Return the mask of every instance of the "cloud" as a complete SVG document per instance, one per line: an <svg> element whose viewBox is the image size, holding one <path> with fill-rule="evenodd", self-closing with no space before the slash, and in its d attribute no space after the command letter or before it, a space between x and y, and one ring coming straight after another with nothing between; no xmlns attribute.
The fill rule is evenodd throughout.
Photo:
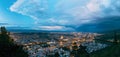
<svg viewBox="0 0 120 57"><path fill-rule="evenodd" d="M3 25L10 25L7 23L0 23L1 27Z"/></svg>
<svg viewBox="0 0 120 57"><path fill-rule="evenodd" d="M103 18L111 16L120 16L120 1L118 0L60 0L55 2L56 3L50 4L50 2L54 2L53 0L48 0L50 1L46 0L17 0L10 8L11 11L14 12L24 15L28 16L36 20L36 25L41 26L40 28L42 29L43 28L47 30L50 29L50 30L54 30L55 28L59 30L61 29L59 28L64 28L66 26L73 26L75 27L80 26L84 26L84 24L91 24L93 22L100 23L98 22L104 23L101 20L101 18ZM64 27L59 27L59 26L63 26ZM108 20L110 19L106 19L104 20Z"/></svg>
<svg viewBox="0 0 120 57"><path fill-rule="evenodd" d="M119 4L120 1L116 0L118 1L114 0L89 0L85 1L81 0L77 0L73 1L74 0L69 0L69 1L74 3L64 2L59 2L59 5L62 5L57 7L57 8L61 8L57 11L62 11L66 14L69 14L70 16L74 16L74 21L75 19L77 24L77 21L81 21L85 22L83 21L86 20L86 19L90 21L94 20L96 16L97 17L105 17L111 15L119 15L120 11L118 11L118 7L120 7ZM78 23L82 24L80 22Z"/></svg>
<svg viewBox="0 0 120 57"><path fill-rule="evenodd" d="M3 26L9 26L9 24L7 23L0 23L0 27Z"/></svg>
<svg viewBox="0 0 120 57"><path fill-rule="evenodd" d="M78 31L91 31L89 32L93 31L91 32L95 31L93 32L99 31L97 32L104 31L116 30L120 29L120 24L119 26L120 20L120 16L108 16L110 17L98 18L99 20L100 21L96 20L93 22L87 24L81 25L83 26L79 26L75 29Z"/></svg>
<svg viewBox="0 0 120 57"><path fill-rule="evenodd" d="M41 30L54 31L75 31L73 28L64 26L37 26L39 27L34 27L33 29L37 30Z"/></svg>
<svg viewBox="0 0 120 57"><path fill-rule="evenodd" d="M33 18L33 19L37 19L46 18L48 16L46 12L47 8L47 0L31 0L33 1L29 0L17 0L10 8L11 11L19 13L23 15L29 16Z"/></svg>

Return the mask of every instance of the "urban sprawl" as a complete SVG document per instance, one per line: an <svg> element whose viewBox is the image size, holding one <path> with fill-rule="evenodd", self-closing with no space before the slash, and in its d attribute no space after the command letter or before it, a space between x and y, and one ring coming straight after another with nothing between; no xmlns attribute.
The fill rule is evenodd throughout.
<svg viewBox="0 0 120 57"><path fill-rule="evenodd" d="M101 35L102 34L94 33L90 33L84 32L86 33L78 32L51 32L47 33L47 32L45 33L11 33L11 38L13 38L15 44L20 45L22 45L25 52L26 51L29 55L29 57L50 57L54 56L63 57L72 57L72 56L74 57L79 55L81 54L77 54L81 52L86 52L88 54L95 51L102 49L108 46L107 44L99 43L95 41L95 39L96 37Z"/></svg>

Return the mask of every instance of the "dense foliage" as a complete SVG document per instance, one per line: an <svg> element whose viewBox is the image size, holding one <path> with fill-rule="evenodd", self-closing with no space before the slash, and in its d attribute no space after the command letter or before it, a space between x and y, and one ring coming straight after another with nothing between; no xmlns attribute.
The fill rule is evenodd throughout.
<svg viewBox="0 0 120 57"><path fill-rule="evenodd" d="M0 38L0 57L28 57L28 55L22 48L22 46L19 46L13 43L11 37L10 39L9 34L5 28L6 27L1 27L0 31L1 29Z"/></svg>

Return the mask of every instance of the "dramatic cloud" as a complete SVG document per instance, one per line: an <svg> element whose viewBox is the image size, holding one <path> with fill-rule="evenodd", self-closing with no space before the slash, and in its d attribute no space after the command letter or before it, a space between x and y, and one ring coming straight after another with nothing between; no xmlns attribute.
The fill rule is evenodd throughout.
<svg viewBox="0 0 120 57"><path fill-rule="evenodd" d="M49 0L50 1L46 0L17 0L10 8L11 11L14 12L24 15L28 16L36 20L36 22L35 22L38 26L39 28L39 25L41 29L43 28L47 30L49 29L51 30L55 29L59 30L64 28L66 26L73 26L79 28L77 27L84 26L84 24L91 24L93 21L95 24L100 21L102 22L100 23L105 23L101 21L101 18L103 18L104 20L111 20L109 19L105 19L104 18L111 16L120 16L120 1L118 0L62 0L56 1L54 2L55 1ZM89 26L90 28L94 27L94 29L97 25L95 25L91 27ZM50 3L53 2L55 3ZM62 27L59 26L64 26ZM50 26L52 27L49 27Z"/></svg>
<svg viewBox="0 0 120 57"><path fill-rule="evenodd" d="M48 14L47 16L47 10L46 12L47 8L47 0L31 0L33 1L29 0L30 1L26 0L17 0L17 2L13 3L15 4L11 6L10 9L11 11L19 13L25 15L32 17L34 19L36 19L47 18Z"/></svg>

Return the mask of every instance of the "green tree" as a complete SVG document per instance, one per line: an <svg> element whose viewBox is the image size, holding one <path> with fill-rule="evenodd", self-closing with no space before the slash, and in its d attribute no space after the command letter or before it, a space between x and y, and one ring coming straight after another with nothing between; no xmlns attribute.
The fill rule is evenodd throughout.
<svg viewBox="0 0 120 57"><path fill-rule="evenodd" d="M5 27L1 27L0 30L1 30L1 34L7 35L7 31Z"/></svg>
<svg viewBox="0 0 120 57"><path fill-rule="evenodd" d="M22 48L22 46L19 46L15 44L11 41L11 39L8 34L8 33L5 27L1 27L0 30L1 30L0 39L0 57L28 57L28 55Z"/></svg>

